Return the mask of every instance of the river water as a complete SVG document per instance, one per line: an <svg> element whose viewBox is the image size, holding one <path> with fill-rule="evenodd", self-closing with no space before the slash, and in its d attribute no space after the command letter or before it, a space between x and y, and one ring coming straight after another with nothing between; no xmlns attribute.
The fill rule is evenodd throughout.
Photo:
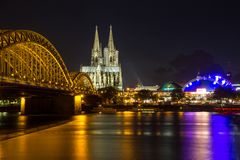
<svg viewBox="0 0 240 160"><path fill-rule="evenodd" d="M72 119L72 117L70 116L49 115L30 115L26 116L24 115L20 115L20 113L16 112L12 113L4 112L0 112L0 139L1 141L1 136L17 132L23 132L27 130L39 127L44 126L50 125L55 123L64 122Z"/></svg>
<svg viewBox="0 0 240 160"><path fill-rule="evenodd" d="M236 160L240 159L240 115L228 115L205 112L160 112L153 114L145 114L133 112L117 112L117 114L98 114L80 115L71 117L72 121L61 126L42 131L36 134L29 134L24 140L25 148L24 152L22 147L15 147L14 152L19 156L26 159L26 157L40 159L38 153L41 152L41 159L51 155L53 159L125 159L129 160L138 159L163 159L170 160L174 159L211 160ZM22 144L23 135L14 140L10 139L2 142L0 146L3 155L7 156L7 152L12 148L7 148L15 144ZM31 151L36 153L28 154L34 145L42 149ZM31 141L39 139L41 136L43 141ZM48 150L43 147L42 146L48 146ZM47 138L45 141L43 137ZM52 144L58 144L57 146Z"/></svg>

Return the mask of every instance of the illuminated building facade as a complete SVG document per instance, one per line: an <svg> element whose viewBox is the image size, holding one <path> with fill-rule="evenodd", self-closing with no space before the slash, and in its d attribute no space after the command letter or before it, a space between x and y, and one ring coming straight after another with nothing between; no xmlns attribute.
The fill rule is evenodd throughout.
<svg viewBox="0 0 240 160"><path fill-rule="evenodd" d="M171 93L172 91L177 90L182 90L182 86L181 86L178 84L174 82L168 82L166 83L165 83L159 88L158 97L161 97L164 101L165 102L171 101L172 100Z"/></svg>
<svg viewBox="0 0 240 160"><path fill-rule="evenodd" d="M153 86L149 86L137 85L135 89L133 90L138 91L143 90L156 91L160 88L159 87L158 85Z"/></svg>
<svg viewBox="0 0 240 160"><path fill-rule="evenodd" d="M123 86L122 85L122 75L121 66L119 63L119 52L115 47L113 39L112 27L110 26L109 38L108 42L108 46L103 49L103 52L99 40L98 29L96 25L95 37L93 46L92 50L91 61L91 66L81 66L80 71L80 72L84 72L88 74L92 81L95 88L97 89L112 86L119 90L122 90Z"/></svg>
<svg viewBox="0 0 240 160"><path fill-rule="evenodd" d="M198 76L190 81L183 87L183 91L189 95L193 95L202 97L206 97L209 94L213 93L215 90L216 89L220 87L231 87L232 89L232 85L231 82L222 76L218 75L213 75L199 76L198 74Z"/></svg>

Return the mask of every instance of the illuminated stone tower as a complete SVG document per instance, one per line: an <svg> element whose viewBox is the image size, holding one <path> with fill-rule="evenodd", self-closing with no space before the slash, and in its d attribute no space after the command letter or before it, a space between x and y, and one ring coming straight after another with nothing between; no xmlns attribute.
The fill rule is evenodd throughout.
<svg viewBox="0 0 240 160"><path fill-rule="evenodd" d="M110 26L110 29L108 43L107 47L104 48L103 53L105 54L102 54L102 50L99 39L98 30L97 25L96 27L95 36L92 50L91 61L91 66L81 66L80 71L83 72L87 73L90 77L96 89L112 86L116 88L117 89L122 90L122 75L121 66L118 61L119 61L118 54L119 56L119 52L120 51L116 50L114 43L112 30L112 26Z"/></svg>
<svg viewBox="0 0 240 160"><path fill-rule="evenodd" d="M96 66L101 65L103 60L102 59L102 50L100 46L98 31L98 27L96 25L95 36L92 50L91 61L91 66Z"/></svg>

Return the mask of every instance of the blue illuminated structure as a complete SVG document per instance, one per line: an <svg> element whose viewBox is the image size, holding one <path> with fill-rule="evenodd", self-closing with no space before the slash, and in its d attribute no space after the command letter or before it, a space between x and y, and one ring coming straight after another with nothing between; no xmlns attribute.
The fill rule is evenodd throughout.
<svg viewBox="0 0 240 160"><path fill-rule="evenodd" d="M215 89L221 87L228 87L232 88L232 85L230 81L226 79L222 76L218 75L209 75L205 76L198 76L194 79L190 81L183 87L183 91L186 92L197 92L198 89L205 89L207 93L208 92L214 92Z"/></svg>

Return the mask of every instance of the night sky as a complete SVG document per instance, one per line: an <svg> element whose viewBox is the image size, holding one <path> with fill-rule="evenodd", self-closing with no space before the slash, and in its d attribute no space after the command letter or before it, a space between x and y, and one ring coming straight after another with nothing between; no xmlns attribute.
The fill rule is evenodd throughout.
<svg viewBox="0 0 240 160"><path fill-rule="evenodd" d="M118 0L118 1L111 0L107 1L101 0L94 1L86 0L67 0L63 1L57 0L43 0L39 1L21 0L1 1L0 14L0 29L26 29L35 31L43 35L53 43L63 58L67 66L69 71L79 71L80 65L89 65L95 29L96 24L99 28L99 34L101 42L104 48L107 44L109 25L112 24L113 28L113 34L116 46L119 51L123 72L124 86L134 86L138 83L145 85L153 85L160 84L167 81L174 81L183 84L196 76L197 72L204 73L208 73L217 72L221 73L232 72L234 82L240 82L240 67L239 63L240 57L240 12L239 5L229 1L192 0L186 1L174 0L168 1L154 0L141 1L137 0L133 1Z"/></svg>

